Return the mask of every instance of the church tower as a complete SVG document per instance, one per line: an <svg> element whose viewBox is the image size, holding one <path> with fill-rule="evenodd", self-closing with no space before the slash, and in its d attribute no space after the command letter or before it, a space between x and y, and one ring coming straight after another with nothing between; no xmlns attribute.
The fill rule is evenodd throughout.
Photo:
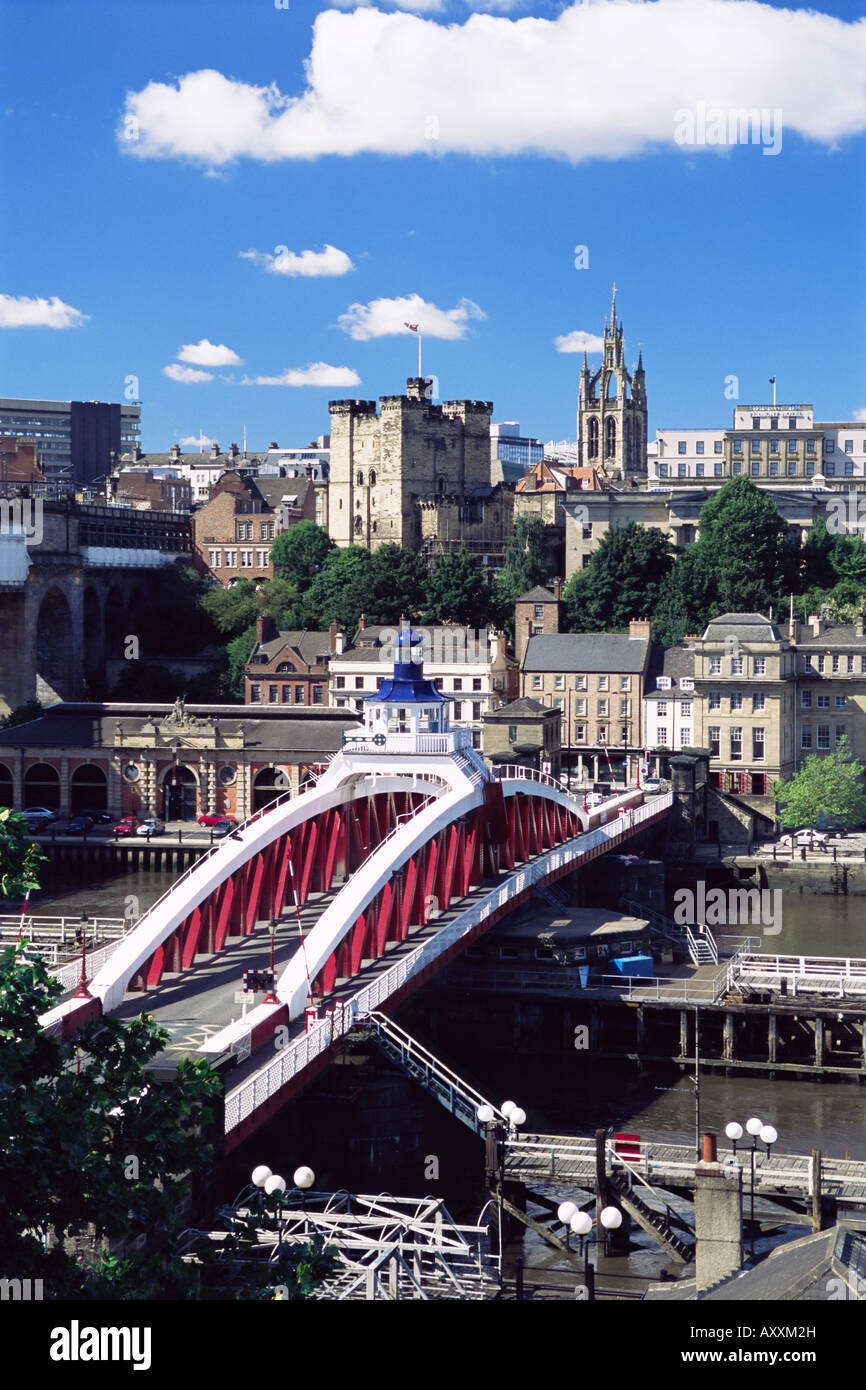
<svg viewBox="0 0 866 1390"><path fill-rule="evenodd" d="M601 468L612 482L632 486L644 485L647 475L647 411L645 375L641 354L632 374L625 365L622 323L616 324L616 285L613 289L610 323L605 322L602 365L595 374L591 374L585 352L579 383L578 425L578 458L580 466Z"/></svg>

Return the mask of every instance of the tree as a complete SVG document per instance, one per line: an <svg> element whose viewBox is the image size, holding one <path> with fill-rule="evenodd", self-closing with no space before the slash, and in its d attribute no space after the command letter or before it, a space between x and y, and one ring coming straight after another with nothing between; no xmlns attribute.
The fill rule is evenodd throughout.
<svg viewBox="0 0 866 1390"><path fill-rule="evenodd" d="M662 532L656 528L640 527L631 520L625 526L608 531L603 537L587 568L574 574L565 589L566 620L572 631L611 631L627 629L630 618L648 616L655 610L663 584L672 569L673 561L670 544Z"/></svg>
<svg viewBox="0 0 866 1390"><path fill-rule="evenodd" d="M653 640L665 646L679 645L686 634L703 631L710 618L721 611L714 590L715 575L711 557L703 550L693 545L677 558L671 570L659 589L653 614L652 627Z"/></svg>
<svg viewBox="0 0 866 1390"><path fill-rule="evenodd" d="M503 617L501 604L482 568L476 564L465 547L460 547L436 561L430 570L425 591L426 607L424 617L425 624L440 624L455 623L475 629L500 625Z"/></svg>
<svg viewBox="0 0 866 1390"><path fill-rule="evenodd" d="M512 606L518 597L536 585L545 583L549 572L548 548L544 523L539 515L518 515L504 549L503 564L496 577L496 588L503 603Z"/></svg>
<svg viewBox="0 0 866 1390"><path fill-rule="evenodd" d="M256 626L252 625L226 645L227 666L222 678L222 688L227 695L242 702L244 698L245 686L245 669L257 641Z"/></svg>
<svg viewBox="0 0 866 1390"><path fill-rule="evenodd" d="M814 827L820 813L839 818L849 826L860 824L866 817L866 797L862 781L864 766L853 757L848 741L845 737L834 751L824 756L810 755L795 777L775 787L783 824L789 828Z"/></svg>
<svg viewBox="0 0 866 1390"><path fill-rule="evenodd" d="M14 708L7 716L0 720L0 728L11 728L22 724L31 722L41 717L45 709L38 700L32 700Z"/></svg>
<svg viewBox="0 0 866 1390"><path fill-rule="evenodd" d="M370 551L361 546L350 545L343 548L335 548L330 551L320 571L311 584L306 596L322 627L328 627L333 621L346 632L354 632L361 614L365 613L373 571L373 559Z"/></svg>
<svg viewBox="0 0 866 1390"><path fill-rule="evenodd" d="M402 617L414 618L423 610L428 570L424 557L416 551L406 550L391 541L372 552L372 564L364 611L369 622L387 625L397 625Z"/></svg>
<svg viewBox="0 0 866 1390"><path fill-rule="evenodd" d="M205 606L205 598L211 592L209 581L187 564L178 561L150 576L146 601L139 605L132 622L132 631L139 639L142 658L184 657L195 654L218 639L218 632Z"/></svg>
<svg viewBox="0 0 866 1390"><path fill-rule="evenodd" d="M0 899L15 899L40 886L37 876L38 864L48 859L40 847L29 838L26 817L8 808L0 808Z"/></svg>
<svg viewBox="0 0 866 1390"><path fill-rule="evenodd" d="M699 518L699 539L693 547L712 575L714 613L705 613L705 622L717 613L763 611L798 584L800 564L799 542L769 496L757 488L745 475L729 479L702 507Z"/></svg>
<svg viewBox="0 0 866 1390"><path fill-rule="evenodd" d="M271 548L271 558L277 577L293 583L302 592L309 587L316 575L320 573L334 546L326 531L312 521L306 520L296 523L277 535Z"/></svg>
<svg viewBox="0 0 866 1390"><path fill-rule="evenodd" d="M201 605L220 634L235 637L256 621L262 610L262 603L255 584L250 579L241 579L229 587L214 587L201 597Z"/></svg>

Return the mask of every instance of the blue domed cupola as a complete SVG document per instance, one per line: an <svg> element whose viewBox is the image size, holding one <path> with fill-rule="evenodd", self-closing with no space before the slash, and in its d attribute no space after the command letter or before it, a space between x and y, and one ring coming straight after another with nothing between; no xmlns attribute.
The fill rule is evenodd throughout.
<svg viewBox="0 0 866 1390"><path fill-rule="evenodd" d="M384 679L378 691L365 699L364 721L366 730L373 734L396 734L443 733L449 730L449 699L437 690L434 683L425 677L423 672L422 637L407 625L398 632L394 645L393 675Z"/></svg>

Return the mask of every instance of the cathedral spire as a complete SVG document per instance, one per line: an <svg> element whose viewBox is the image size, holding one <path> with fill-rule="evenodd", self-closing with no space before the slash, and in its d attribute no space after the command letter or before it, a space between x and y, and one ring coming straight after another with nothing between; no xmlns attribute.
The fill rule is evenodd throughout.
<svg viewBox="0 0 866 1390"><path fill-rule="evenodd" d="M613 282L612 291L612 296L611 317L610 330L612 335L616 335L616 286Z"/></svg>

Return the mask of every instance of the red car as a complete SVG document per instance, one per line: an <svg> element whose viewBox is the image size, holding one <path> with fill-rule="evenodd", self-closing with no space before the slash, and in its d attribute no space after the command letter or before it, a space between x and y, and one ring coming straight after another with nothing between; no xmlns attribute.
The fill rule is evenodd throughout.
<svg viewBox="0 0 866 1390"><path fill-rule="evenodd" d="M223 822L230 822L233 826L238 824L236 818L231 815L220 813L204 813L198 817L197 824L204 826L211 827Z"/></svg>
<svg viewBox="0 0 866 1390"><path fill-rule="evenodd" d="M124 817L114 825L113 832L115 838L121 835L129 835L133 834L141 823L139 819L133 815L129 815Z"/></svg>

